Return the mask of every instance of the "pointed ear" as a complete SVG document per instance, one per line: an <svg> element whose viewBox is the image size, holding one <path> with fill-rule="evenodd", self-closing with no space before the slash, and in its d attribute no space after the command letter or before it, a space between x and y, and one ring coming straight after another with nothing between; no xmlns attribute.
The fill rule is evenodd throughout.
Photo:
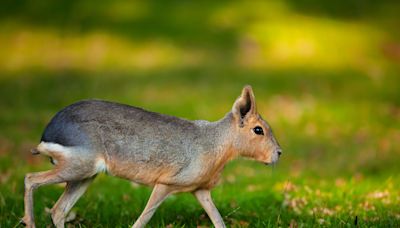
<svg viewBox="0 0 400 228"><path fill-rule="evenodd" d="M241 124L243 124L243 119L247 116L253 114L257 114L255 99L255 97L251 86L247 85L243 88L241 96L236 100L232 108L232 112L235 117L240 120Z"/></svg>

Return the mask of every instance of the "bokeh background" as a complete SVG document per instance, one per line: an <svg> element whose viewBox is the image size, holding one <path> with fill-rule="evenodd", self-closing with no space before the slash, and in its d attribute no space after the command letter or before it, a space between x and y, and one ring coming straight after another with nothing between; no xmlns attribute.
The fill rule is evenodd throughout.
<svg viewBox="0 0 400 228"><path fill-rule="evenodd" d="M271 168L255 162L242 159L230 163L225 169L221 183L212 194L227 224L232 227L319 226L400 226L400 122L400 3L394 0L375 1L371 0L325 1L310 0L258 1L78 1L74 0L48 1L5 0L0 6L0 227L14 227L23 215L23 177L25 173L52 168L47 158L31 155L29 150L37 145L44 127L54 114L63 107L80 99L95 98L110 100L142 107L149 110L191 119L217 120L229 111L244 84L251 84L255 92L259 111L269 122L284 151L282 158L278 165ZM150 188L133 185L126 181L100 175L72 212L69 226L94 227L125 227L132 224L143 208L150 193ZM160 208L149 224L153 227L211 226L205 213L188 193L170 197ZM41 187L35 194L35 215L40 228L52 223L48 212L62 191L62 185Z"/></svg>

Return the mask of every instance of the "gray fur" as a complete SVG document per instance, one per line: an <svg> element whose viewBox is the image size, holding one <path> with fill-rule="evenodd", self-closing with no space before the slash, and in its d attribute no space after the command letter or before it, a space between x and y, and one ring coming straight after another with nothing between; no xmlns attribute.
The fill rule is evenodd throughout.
<svg viewBox="0 0 400 228"><path fill-rule="evenodd" d="M117 160L131 165L132 169L139 168L153 169L162 166L178 167L174 180L166 184L189 185L194 176L190 176L193 172L187 170L191 164L196 165L199 154L203 152L212 152L218 142L223 141L230 126L231 114L219 121L213 123L206 121L191 121L175 117L147 111L136 107L110 102L98 100L84 100L68 106L55 115L43 133L42 141L55 143L65 146L83 147L94 157L101 154L110 160ZM139 178L136 182L147 183Z"/></svg>

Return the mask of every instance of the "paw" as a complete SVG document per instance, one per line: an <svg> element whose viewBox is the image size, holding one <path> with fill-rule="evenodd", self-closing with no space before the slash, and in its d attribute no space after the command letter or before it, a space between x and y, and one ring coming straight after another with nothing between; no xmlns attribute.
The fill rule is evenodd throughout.
<svg viewBox="0 0 400 228"><path fill-rule="evenodd" d="M26 226L27 224L27 223L24 218L21 218L19 222L19 224L22 224L20 225Z"/></svg>
<svg viewBox="0 0 400 228"><path fill-rule="evenodd" d="M55 227L58 228L62 227L63 228L64 226L64 222L65 222L64 218L59 218L52 216L52 222Z"/></svg>

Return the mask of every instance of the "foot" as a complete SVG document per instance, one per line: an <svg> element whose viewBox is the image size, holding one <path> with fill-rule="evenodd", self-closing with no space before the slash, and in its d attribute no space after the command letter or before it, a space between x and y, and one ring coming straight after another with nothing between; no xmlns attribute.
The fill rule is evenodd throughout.
<svg viewBox="0 0 400 228"><path fill-rule="evenodd" d="M20 220L20 224L21 224L27 227L28 228L35 228L35 226L32 220L33 219L31 219L26 216L25 216Z"/></svg>
<svg viewBox="0 0 400 228"><path fill-rule="evenodd" d="M56 228L64 228L65 217L64 219L63 215L52 213L52 217L51 215L53 224Z"/></svg>

